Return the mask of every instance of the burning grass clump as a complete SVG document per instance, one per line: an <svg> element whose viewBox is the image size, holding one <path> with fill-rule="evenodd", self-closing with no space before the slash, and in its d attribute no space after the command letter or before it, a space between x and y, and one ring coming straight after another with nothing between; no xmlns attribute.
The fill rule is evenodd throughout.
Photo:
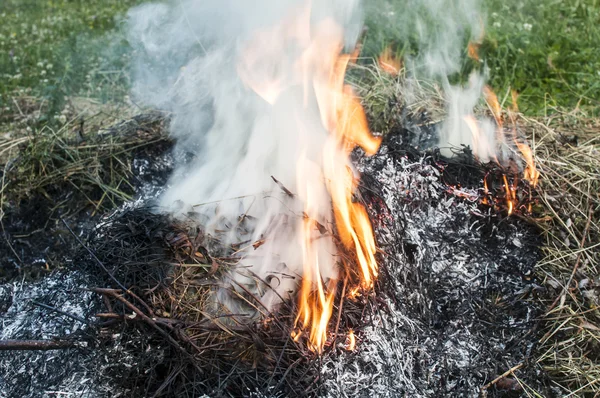
<svg viewBox="0 0 600 398"><path fill-rule="evenodd" d="M242 285L228 284L228 274L234 272L238 261L233 254L240 248L223 246L215 237L206 235L200 225L173 220L170 216L155 213L156 209L143 207L121 211L104 220L95 231L89 242L90 253L83 252L86 263L110 276L109 285L92 290L104 297L105 312L97 314L98 318L113 322L106 325L107 334L123 328L124 355L139 355L138 360L129 358L121 362L135 365L110 371L123 389L140 395L171 396L210 394L240 396L269 392L274 395L297 396L315 395L321 386L318 382L318 363L305 345L291 339L295 310L294 303L287 301L273 314ZM235 313L218 303L217 295L220 289L227 289L242 304L243 312ZM360 308L345 307L343 319L337 319L343 346L350 319L360 323ZM135 347L155 347L147 352L135 354Z"/></svg>
<svg viewBox="0 0 600 398"><path fill-rule="evenodd" d="M539 301L540 310L536 345L529 357L529 366L541 370L548 375L547 383L554 388L553 394L570 395L597 394L600 390L600 359L596 354L599 350L600 335L598 264L600 264L600 243L598 222L600 207L599 187L600 150L598 121L577 110L567 113L554 109L551 116L532 118L516 113L512 114L518 134L527 138L531 146L540 175L540 184L534 188L519 181L520 203L526 205L513 216L538 229L541 241L541 257L530 277L535 279L534 299ZM395 76L368 69L357 69L360 80L356 82L360 89L374 126L385 134L405 128L404 140L412 145L401 154L414 159L416 149L428 149L429 143L414 137L428 137L421 132L428 125L436 125L446 117L442 91L436 84L410 79L404 75ZM497 181L503 171L469 161L469 148L463 148L462 160L455 167L452 160L446 164L444 175L447 183L453 187L458 179L483 193L484 181L491 175ZM411 124L402 123L408 114L418 123ZM475 111L480 114L490 113L486 105ZM499 192L488 181L487 192ZM471 176L472 182L464 178L464 172Z"/></svg>

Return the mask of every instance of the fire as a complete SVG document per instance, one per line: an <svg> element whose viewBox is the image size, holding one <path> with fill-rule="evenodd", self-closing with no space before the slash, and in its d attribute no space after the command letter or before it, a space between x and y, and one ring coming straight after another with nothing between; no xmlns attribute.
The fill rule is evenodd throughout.
<svg viewBox="0 0 600 398"><path fill-rule="evenodd" d="M505 174L503 176L503 180L505 189L507 208L508 215L511 215L517 202L516 197L516 192L514 187L510 185L507 178ZM515 186L517 185L515 179Z"/></svg>
<svg viewBox="0 0 600 398"><path fill-rule="evenodd" d="M294 128L324 128L328 133L320 151L320 155L312 156L316 143L300 141L306 148L297 165L296 189L304 207L299 244L302 248L303 272L298 298L298 312L295 318L293 338L298 341L304 335L308 340L308 347L315 352L322 352L327 340L327 327L332 314L338 279L325 277L327 268L333 267L331 258L334 253L328 253L322 249L322 240L331 239L331 234L317 220L333 220L342 245L348 252L353 253L359 270L350 269L350 264L342 264L342 274L355 282L351 289L371 289L378 272L375 239L367 212L363 205L354 201L358 178L349 160L350 153L359 145L369 156L379 149L380 139L371 135L364 110L353 89L344 82L347 66L357 57L357 53L343 54L343 29L331 19L323 19L313 27L311 23L310 7L307 3L300 11L281 23L256 35L242 54L238 68L240 78L269 104L274 105L286 90L302 90L302 103L292 111L298 116ZM282 62L291 73L275 77L255 72L255 66L261 62L263 51L281 52ZM318 108L321 127L303 122L315 104ZM320 199L325 191L330 203L325 207ZM301 51L290 52L290 47ZM300 134L302 139L309 134Z"/></svg>
<svg viewBox="0 0 600 398"><path fill-rule="evenodd" d="M402 61L391 53L391 47L387 47L380 55L378 61L380 68L384 71L392 75L398 75L402 67Z"/></svg>
<svg viewBox="0 0 600 398"><path fill-rule="evenodd" d="M351 328L348 333L347 340L346 348L348 351L352 351L355 349L356 345L356 340L354 332Z"/></svg>
<svg viewBox="0 0 600 398"><path fill-rule="evenodd" d="M480 44L481 43L469 42L467 50L468 57L476 61L480 60L478 52L479 52Z"/></svg>
<svg viewBox="0 0 600 398"><path fill-rule="evenodd" d="M520 140L517 133L517 129L516 114L518 113L517 94L514 90L511 92L512 98L512 104L511 108L508 112L512 126L512 143L521 155L525 163L522 177L533 187L537 185L540 174L535 165L533 152L529 145ZM506 134L504 130L504 125L503 110L497 96L491 88L486 85L483 89L483 95L487 105L496 123L496 132L497 142L504 143ZM508 214L511 215L515 209L517 202L517 196L516 192L518 178L514 176L514 183L512 187L509 183L505 173L503 178ZM477 151L478 146L483 144L486 140L480 140L481 131L477 119L472 115L467 115L463 118L472 135L475 153L479 153L482 151ZM471 42L468 44L467 53L470 58L479 61L479 50L483 37L482 35L477 42ZM484 177L484 192L486 197L483 198L482 203L488 204L487 194L489 192L486 179ZM503 167L502 159L494 158L495 162Z"/></svg>

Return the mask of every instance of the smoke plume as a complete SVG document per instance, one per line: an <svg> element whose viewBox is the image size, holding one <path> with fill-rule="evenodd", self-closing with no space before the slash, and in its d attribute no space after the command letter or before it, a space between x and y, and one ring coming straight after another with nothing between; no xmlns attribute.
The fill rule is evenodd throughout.
<svg viewBox="0 0 600 398"><path fill-rule="evenodd" d="M170 131L177 141L176 152L192 159L180 162L161 200L162 206L182 218L193 218L224 244L243 244L238 256L242 259L231 280L249 288L269 308L295 290L303 273L302 222L307 216L331 230L331 202L321 170L323 166L322 151L330 135L324 127L319 107L312 94L317 87L308 89L297 72L297 59L310 45L305 36L307 26L309 36L319 36L332 46L353 46L361 29L361 11L356 0L314 1L309 10L304 1L286 0L264 0L249 2L229 0L184 0L142 5L130 11L128 17L129 40L136 51L133 91L136 97L151 106L171 111ZM324 280L337 277L336 250L330 235L315 239L314 252L320 260L319 271ZM316 82L320 79L317 68L308 65L305 70ZM305 214L307 201L316 199L312 214ZM297 184L299 180L312 182L310 187ZM280 87L270 87L274 82L281 82Z"/></svg>
<svg viewBox="0 0 600 398"><path fill-rule="evenodd" d="M383 42L391 40L400 43L410 43L409 47L417 49L416 53L407 53L405 61L408 74L417 79L435 80L441 84L447 101L447 118L439 130L438 145L443 155L450 157L463 146L469 146L480 161L485 162L495 159L501 160L505 150L504 137L497 134L494 122L486 119L475 120L474 109L481 101L488 71L484 64L481 72L473 71L465 84L452 84L452 78L462 73L461 69L467 56L467 43L480 43L483 37L485 16L480 0L373 0L365 4L367 22L374 28L370 34L378 36L374 39ZM404 98L409 103L411 98ZM410 89L406 92L410 97Z"/></svg>

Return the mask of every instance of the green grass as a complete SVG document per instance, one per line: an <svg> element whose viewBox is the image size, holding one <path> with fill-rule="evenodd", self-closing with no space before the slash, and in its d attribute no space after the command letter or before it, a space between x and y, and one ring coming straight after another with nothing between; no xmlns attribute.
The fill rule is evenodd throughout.
<svg viewBox="0 0 600 398"><path fill-rule="evenodd" d="M10 117L19 111L14 99L25 95L38 100L41 111L35 121L42 125L56 121L70 96L84 96L106 101L120 101L128 92L127 66L129 50L118 28L120 19L129 8L142 0L106 0L98 1L76 0L1 0L0 8L0 123L10 121ZM521 110L530 115L546 114L549 107L574 108L579 105L598 116L600 105L600 0L483 0L487 16L486 36L480 53L490 69L490 83L501 96L510 88L519 91ZM402 54L416 54L416 30L413 19L406 18L409 0L387 0L393 5L383 11L382 1L371 1L371 6L386 16L367 20L368 30L365 54L374 55L391 42ZM472 64L466 61L462 72L467 73ZM416 12L425 19L427 15L423 7Z"/></svg>
<svg viewBox="0 0 600 398"><path fill-rule="evenodd" d="M575 109L578 105L588 113L596 116L600 114L600 17L600 0L481 0L486 16L485 36L480 51L483 62L489 69L489 83L501 98L512 88L519 93L520 110L528 115L546 115L549 108ZM425 31L431 38L439 35L445 40L452 40L454 33L434 22L432 11L411 0L370 0L367 9L367 24L368 28L363 56L371 57L376 56L387 46L391 46L402 56L414 56L418 54L423 42L432 42L418 37L416 18L428 21ZM462 76L452 76L453 81L464 79L477 63L467 59L467 41L458 44L463 50ZM440 16L452 13L458 18L464 13L447 6ZM439 0L446 6L452 2Z"/></svg>
<svg viewBox="0 0 600 398"><path fill-rule="evenodd" d="M37 98L42 111L34 122L43 124L52 123L60 116L69 96L78 95L97 98L106 101L120 99L126 93L127 81L126 74L127 54L125 42L116 34L110 33L118 24L118 16L124 14L138 0L104 0L100 1L76 0L1 0L0 5L0 122L10 122L10 116L24 111L19 107L17 99L24 96Z"/></svg>
<svg viewBox="0 0 600 398"><path fill-rule="evenodd" d="M528 0L519 1L493 0L484 0L488 10L488 26L487 35L481 52L491 69L491 84L499 92L504 92L510 87L521 93L520 100L521 110L529 114L544 114L548 105L571 109L579 105L586 108L596 116L600 114L600 0L548 0L544 1Z"/></svg>

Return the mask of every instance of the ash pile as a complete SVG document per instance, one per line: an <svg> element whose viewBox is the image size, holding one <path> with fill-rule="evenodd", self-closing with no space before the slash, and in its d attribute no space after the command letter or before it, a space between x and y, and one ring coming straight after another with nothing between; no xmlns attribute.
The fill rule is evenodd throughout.
<svg viewBox="0 0 600 398"><path fill-rule="evenodd" d="M355 162L362 175L360 192L376 232L381 272L374 293L351 300L337 300L324 353L318 356L291 338L295 307L292 301L259 322L218 320L192 308L177 308L177 303L201 302L204 289L219 282L229 252L214 245L201 229L180 223L151 207L152 199L139 199L104 217L93 229L84 231L81 246L66 268L32 280L17 278L2 285L2 340L32 340L64 345L47 350L10 350L0 352L1 396L37 397L64 394L93 397L112 396L319 396L328 397L361 396L389 397L404 396L518 396L525 392L520 380L539 387L544 378L528 360L535 349L537 309L530 298L540 290L531 273L538 257L536 233L525 222L468 198L481 196L481 189L465 180L460 192L450 189L446 179L473 175L454 171L478 169L472 164L450 166L438 154L415 151L407 130L400 127L386 136L378 153L370 158L355 152ZM351 329L356 339L356 347L349 352L346 337ZM201 263L198 267L182 268L177 264ZM425 129L418 134L433 134Z"/></svg>

